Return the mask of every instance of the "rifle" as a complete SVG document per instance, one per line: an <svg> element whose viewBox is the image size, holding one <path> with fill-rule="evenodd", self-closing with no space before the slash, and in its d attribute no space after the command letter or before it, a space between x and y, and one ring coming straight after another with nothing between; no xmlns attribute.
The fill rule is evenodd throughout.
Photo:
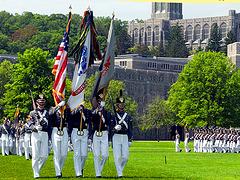
<svg viewBox="0 0 240 180"><path fill-rule="evenodd" d="M34 111L36 108L36 106L32 93L31 89L30 92L33 106Z"/></svg>

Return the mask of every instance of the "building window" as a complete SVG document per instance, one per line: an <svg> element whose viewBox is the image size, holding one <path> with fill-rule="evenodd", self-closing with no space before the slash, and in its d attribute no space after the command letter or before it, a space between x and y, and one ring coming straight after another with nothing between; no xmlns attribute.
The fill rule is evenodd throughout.
<svg viewBox="0 0 240 180"><path fill-rule="evenodd" d="M206 23L203 27L203 39L208 39L209 37L209 25L207 24Z"/></svg>
<svg viewBox="0 0 240 180"><path fill-rule="evenodd" d="M134 29L133 34L134 32L134 44L137 44L139 39L138 29Z"/></svg>
<svg viewBox="0 0 240 180"><path fill-rule="evenodd" d="M159 26L156 26L154 29L154 36L155 34L154 39L154 45L160 44L159 43L160 39L160 35Z"/></svg>
<svg viewBox="0 0 240 180"><path fill-rule="evenodd" d="M225 38L227 36L226 31L227 33L227 27L226 23L222 23L220 26L220 30L221 38Z"/></svg>
<svg viewBox="0 0 240 180"><path fill-rule="evenodd" d="M153 62L148 62L147 67L150 69L157 69L157 63Z"/></svg>
<svg viewBox="0 0 240 180"><path fill-rule="evenodd" d="M147 27L147 46L150 46L151 45L152 35L152 31L151 27Z"/></svg>
<svg viewBox="0 0 240 180"><path fill-rule="evenodd" d="M194 34L195 40L201 39L200 38L201 29L200 25L196 25L195 28L194 32L195 36Z"/></svg>
<svg viewBox="0 0 240 180"><path fill-rule="evenodd" d="M144 39L144 29L142 29L144 28L140 29L140 44L144 45L145 44Z"/></svg>
<svg viewBox="0 0 240 180"><path fill-rule="evenodd" d="M191 25L189 25L186 30L186 41L192 40L192 33L193 29Z"/></svg>
<svg viewBox="0 0 240 180"><path fill-rule="evenodd" d="M120 66L122 66L126 67L127 65L127 61L120 61Z"/></svg>

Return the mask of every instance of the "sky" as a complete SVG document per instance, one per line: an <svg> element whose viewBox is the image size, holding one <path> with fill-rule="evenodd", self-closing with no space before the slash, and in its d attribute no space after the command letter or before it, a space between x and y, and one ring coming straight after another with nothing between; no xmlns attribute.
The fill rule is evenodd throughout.
<svg viewBox="0 0 240 180"><path fill-rule="evenodd" d="M113 11L116 18L124 20L143 19L143 20L151 18L151 2L132 2L128 0L0 0L0 11L4 10L11 13L17 13L21 14L25 11L29 11L34 13L43 14L50 14L57 13L68 14L70 4L72 7L72 12L78 14L82 15L84 10L86 10L90 4L90 8L94 11L94 16L111 16ZM240 0L239 3L214 3L210 4L198 3L183 3L183 18L185 19L201 17L224 16L228 15L228 10L233 9L240 13Z"/></svg>

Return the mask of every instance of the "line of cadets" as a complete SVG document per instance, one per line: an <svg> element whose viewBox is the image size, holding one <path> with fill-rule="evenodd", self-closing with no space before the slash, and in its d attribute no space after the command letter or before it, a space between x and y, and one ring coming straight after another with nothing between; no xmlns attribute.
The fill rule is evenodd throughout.
<svg viewBox="0 0 240 180"><path fill-rule="evenodd" d="M40 171L48 158L49 152L49 140L51 141L54 154L54 165L57 179L62 177L62 171L68 151L68 139L71 138L74 154L74 165L76 177L83 177L83 172L88 153L88 145L91 145L94 157L94 165L96 178L101 178L103 168L108 158L109 154L108 150L110 142L112 143L115 166L120 179L123 175L123 170L128 160L129 152L129 146L131 145L132 135L132 119L125 111L125 99L120 95L116 100L117 112L113 115L104 108L104 103L102 99L103 95L99 94L96 98L97 105L91 110L86 109L82 104L79 108L71 112L68 106L63 102L59 103L59 105L55 107L51 107L49 111L45 109L45 100L41 94L40 98L36 100L37 108L31 112L27 123L23 126L20 124L18 125L25 129L18 128L22 133L20 133L20 139L24 138L27 141L17 141L21 144L25 142L24 147L29 147L30 142L32 146L32 166L34 177L36 179L40 177ZM2 137L2 155L9 154L8 143L12 128L8 126L7 120L6 119L1 129ZM26 159L29 159L30 152L29 148L26 148L25 153ZM64 113L60 113L61 106L65 108ZM24 145L19 145L20 150Z"/></svg>
<svg viewBox="0 0 240 180"><path fill-rule="evenodd" d="M193 138L194 140L194 152L202 152L207 153L205 152L214 153L239 153L240 151L240 133L239 131L235 129L217 128L203 128L201 129L195 129Z"/></svg>

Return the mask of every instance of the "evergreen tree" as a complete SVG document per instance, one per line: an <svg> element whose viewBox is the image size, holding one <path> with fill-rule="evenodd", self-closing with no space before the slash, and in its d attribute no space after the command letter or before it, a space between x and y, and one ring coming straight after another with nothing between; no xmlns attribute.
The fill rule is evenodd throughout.
<svg viewBox="0 0 240 180"><path fill-rule="evenodd" d="M189 53L187 48L185 44L184 38L182 32L181 27L177 24L176 26L172 26L170 29L169 37L167 39L166 52L166 56L171 57L187 57Z"/></svg>
<svg viewBox="0 0 240 180"><path fill-rule="evenodd" d="M206 51L214 51L219 52L221 49L221 36L218 25L216 24L214 24L211 31L209 42L206 48Z"/></svg>
<svg viewBox="0 0 240 180"><path fill-rule="evenodd" d="M227 53L227 47L228 45L233 43L237 41L235 33L231 30L232 31L229 31L226 38L225 39L225 43L223 47L222 48L222 53L223 51L226 55Z"/></svg>

